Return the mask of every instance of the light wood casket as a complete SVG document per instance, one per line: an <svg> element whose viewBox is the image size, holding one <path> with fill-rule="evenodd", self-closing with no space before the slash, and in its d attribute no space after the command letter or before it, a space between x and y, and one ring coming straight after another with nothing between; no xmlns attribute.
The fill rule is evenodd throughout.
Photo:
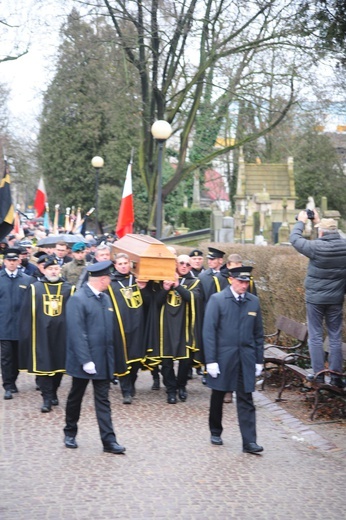
<svg viewBox="0 0 346 520"><path fill-rule="evenodd" d="M129 257L131 264L131 270L139 280L147 281L150 280L174 280L176 269L176 257L167 248L165 244L154 238L146 235L134 234L127 234L112 245L113 254L126 253Z"/></svg>

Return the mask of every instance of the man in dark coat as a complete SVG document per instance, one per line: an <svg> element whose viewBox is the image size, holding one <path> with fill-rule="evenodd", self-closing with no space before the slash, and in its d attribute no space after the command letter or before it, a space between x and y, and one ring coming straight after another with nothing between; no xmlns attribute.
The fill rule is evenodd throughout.
<svg viewBox="0 0 346 520"><path fill-rule="evenodd" d="M207 383L212 390L209 415L209 426L211 434L211 443L215 445L223 444L221 437L222 429L222 411L225 392L236 391L237 400L237 411L244 452L253 453L260 453L264 449L256 443L256 427L255 408L253 403L252 394L255 388L255 377L260 374L263 368L263 329L261 313L258 297L247 293L252 267L241 267L229 270L232 284L220 292L211 296L206 309L203 327L203 336L205 359L208 374Z"/></svg>
<svg viewBox="0 0 346 520"><path fill-rule="evenodd" d="M66 407L65 446L69 448L78 448L76 438L83 396L90 379L93 384L96 415L104 451L109 453L120 454L125 452L125 448L117 443L112 423L110 403L108 398L110 382L114 375L126 372L125 359L122 366L115 367L115 361L113 341L114 311L109 296L103 293L110 284L110 275L114 269L112 261L103 261L88 266L89 279L70 299L67 305L67 343L66 372L73 377L72 386L68 396Z"/></svg>
<svg viewBox="0 0 346 520"><path fill-rule="evenodd" d="M198 249L193 249L189 254L191 265L192 267L190 272L192 276L196 277L196 278L201 274L205 272L206 270L203 265L204 260L202 251Z"/></svg>
<svg viewBox="0 0 346 520"><path fill-rule="evenodd" d="M200 286L202 302L202 313L203 313L211 295L221 291L223 287L220 282L224 283L224 277L220 279L219 275L225 253L222 251L215 248L209 247L207 257L208 269L204 270L198 277L200 281ZM207 382L206 373L205 369L202 374L202 382L205 386ZM200 346L203 353L203 345Z"/></svg>
<svg viewBox="0 0 346 520"><path fill-rule="evenodd" d="M324 374L319 374L324 368L325 353L323 347L323 321L325 320L329 341L329 369L335 372L342 373L343 364L342 349L342 330L343 306L346 284L346 240L340 237L337 227L337 222L333 219L325 219L319 220L318 214L314 210L314 225L319 228L317 240L308 240L302 236L305 224L308 220L307 211L301 211L297 217L298 221L295 225L291 234L290 240L294 248L305 256L309 258L309 262L305 284L305 292L309 341L308 341L313 371L312 378L316 378L320 382L324 382ZM331 384L341 387L345 387L341 375L331 373Z"/></svg>
<svg viewBox="0 0 346 520"><path fill-rule="evenodd" d="M19 268L20 263L19 256L20 250L13 248L8 248L4 256L4 262L0 274L0 331L2 380L5 391L4 399L9 400L13 398L12 394L18 392L16 385L16 381L19 373L18 358L19 322L19 315L24 296L28 287L34 280L34 279L24 274Z"/></svg>
<svg viewBox="0 0 346 520"><path fill-rule="evenodd" d="M230 254L227 259L227 263L223 265L218 273L216 273L216 276L219 281L220 286L220 290L224 289L231 284L232 279L229 275L229 270L234 268L243 266L242 257L238 254ZM252 274L250 274L250 279L247 291L252 294L257 295L254 280ZM224 399L224 403L229 403L233 402L233 397L231 392L226 392Z"/></svg>
<svg viewBox="0 0 346 520"><path fill-rule="evenodd" d="M177 269L175 281L164 281L161 290L157 294L157 303L160 315L159 322L159 343L155 346L152 356L161 359L163 381L166 387L167 397L167 402L174 405L177 401L176 396L177 391L180 400L184 402L187 398L186 386L189 368L193 362L197 367L200 363L201 321L199 279L192 277L189 272L191 268L190 260L188 255L180 255L177 259ZM177 376L174 371L174 360L179 360L179 366Z"/></svg>
<svg viewBox="0 0 346 520"><path fill-rule="evenodd" d="M59 241L56 243L55 252L55 256L57 260L60 267L72 261L72 256L71 258L68 254L68 249L67 244L63 241Z"/></svg>
<svg viewBox="0 0 346 520"><path fill-rule="evenodd" d="M224 252L215 248L209 247L207 256L208 268L204 272L199 275L199 278L201 283L200 287L201 289L204 305L206 305L211 295L215 293L220 291L220 284L219 280L216 275L219 272L223 262Z"/></svg>
<svg viewBox="0 0 346 520"><path fill-rule="evenodd" d="M44 276L38 281L31 285L25 296L21 310L20 321L19 368L37 376L36 381L41 391L43 402L41 413L47 413L51 411L51 407L59 404L57 393L65 368L66 346L66 305L69 298L74 293L75 287L60 278L60 267L54 256L46 256L44 263Z"/></svg>
<svg viewBox="0 0 346 520"><path fill-rule="evenodd" d="M150 299L143 290L147 286L146 282L137 281L133 274L130 271L130 263L128 255L124 253L118 253L115 257L115 272L112 277L111 283L107 291L111 299L114 310L115 325L114 330L115 332L114 343L116 350L121 349L123 355L126 361L129 373L123 376L119 379L123 397L123 404L131 404L136 391L135 386L138 370L145 365L146 344L145 341L145 329L146 307L149 303Z"/></svg>

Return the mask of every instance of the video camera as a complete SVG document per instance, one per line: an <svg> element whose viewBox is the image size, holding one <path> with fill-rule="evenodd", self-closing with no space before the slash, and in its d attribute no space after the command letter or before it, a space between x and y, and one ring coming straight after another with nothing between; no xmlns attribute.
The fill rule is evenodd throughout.
<svg viewBox="0 0 346 520"><path fill-rule="evenodd" d="M309 220L313 221L315 217L314 211L310 209L306 209L307 216ZM296 215L295 218L296 222L298 219L298 215Z"/></svg>

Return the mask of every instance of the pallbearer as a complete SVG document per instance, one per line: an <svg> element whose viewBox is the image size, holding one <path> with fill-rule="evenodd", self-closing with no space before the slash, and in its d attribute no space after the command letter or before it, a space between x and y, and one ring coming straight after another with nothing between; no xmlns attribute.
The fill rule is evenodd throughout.
<svg viewBox="0 0 346 520"><path fill-rule="evenodd" d="M41 391L43 399L42 412L47 413L51 411L51 405L59 405L57 393L65 368L66 340L66 303L74 291L74 286L60 278L60 267L57 260L54 256L47 256L44 263L44 277L30 286L25 296L21 312L20 323L20 340L19 344L20 356L20 369L25 369L29 372L38 376L37 381Z"/></svg>

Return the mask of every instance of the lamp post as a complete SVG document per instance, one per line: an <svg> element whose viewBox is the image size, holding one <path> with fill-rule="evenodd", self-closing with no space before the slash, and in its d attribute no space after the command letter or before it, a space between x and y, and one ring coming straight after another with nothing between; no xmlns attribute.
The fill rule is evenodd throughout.
<svg viewBox="0 0 346 520"><path fill-rule="evenodd" d="M162 228L162 170L163 148L165 141L170 137L172 133L172 129L170 124L166 121L162 120L158 120L151 126L151 132L153 136L158 142L158 167L157 190L157 197L156 220L156 237L158 240L161 238Z"/></svg>
<svg viewBox="0 0 346 520"><path fill-rule="evenodd" d="M96 232L97 234L99 229L98 212L98 200L99 178L99 170L104 166L104 162L103 158L99 156L96 156L92 158L91 163L94 168L95 168L95 208L96 228Z"/></svg>

